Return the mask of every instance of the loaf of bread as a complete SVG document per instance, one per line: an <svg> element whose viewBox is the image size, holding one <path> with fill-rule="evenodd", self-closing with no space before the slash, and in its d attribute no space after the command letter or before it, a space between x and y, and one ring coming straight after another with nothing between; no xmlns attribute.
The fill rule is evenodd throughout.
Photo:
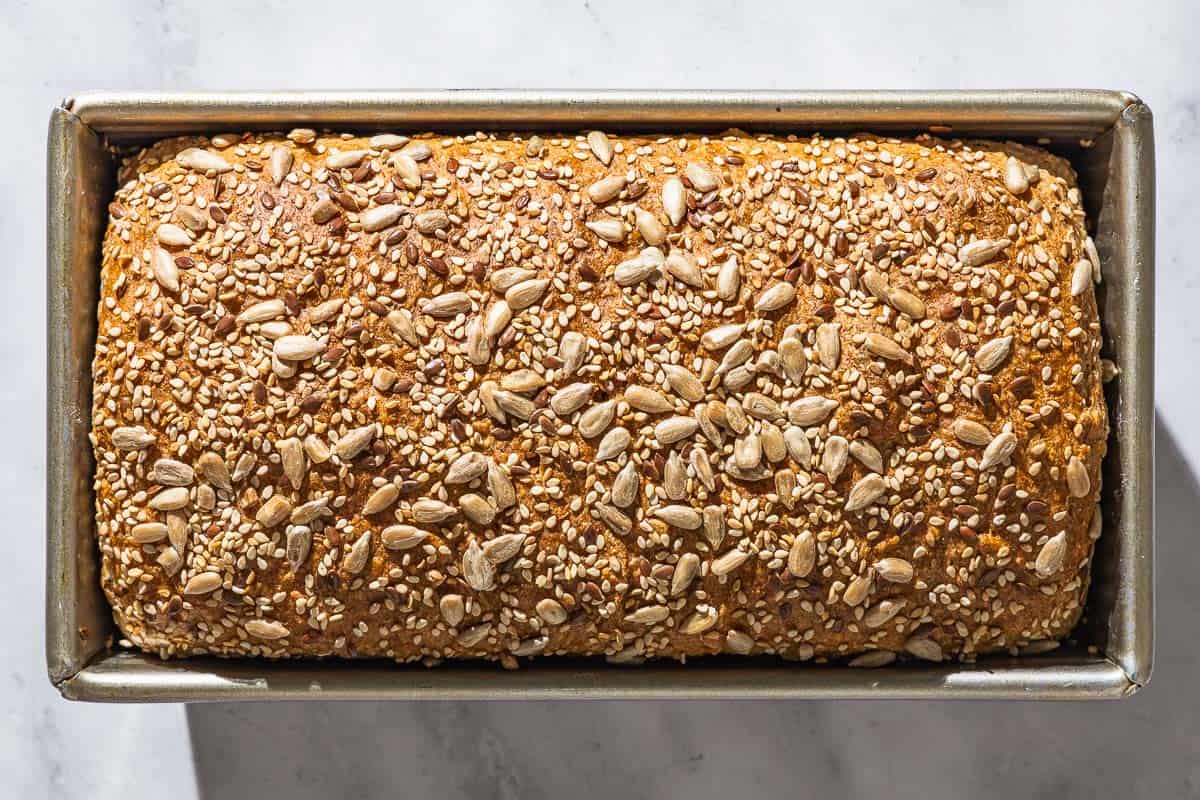
<svg viewBox="0 0 1200 800"><path fill-rule="evenodd" d="M1101 273L1072 171L1064 160L1022 145L919 138L723 135L325 135L302 129L283 135L243 134L161 141L124 163L104 244L94 377L95 494L103 583L125 642L163 656L382 657L399 661L597 655L619 664L729 652L879 667L897 658L970 660L988 651L1035 652L1053 647L1079 620L1088 584L1107 422L1101 384L1101 334L1093 285Z"/></svg>

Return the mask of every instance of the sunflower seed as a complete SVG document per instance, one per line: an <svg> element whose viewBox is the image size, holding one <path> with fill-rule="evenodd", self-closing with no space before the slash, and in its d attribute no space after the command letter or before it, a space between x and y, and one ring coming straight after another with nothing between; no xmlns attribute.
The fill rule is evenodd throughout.
<svg viewBox="0 0 1200 800"><path fill-rule="evenodd" d="M667 238L667 230L653 213L640 208L634 208L635 214L636 226L640 235L647 245L656 246L663 244Z"/></svg>
<svg viewBox="0 0 1200 800"><path fill-rule="evenodd" d="M653 515L667 524L682 530L695 530L700 528L702 523L702 514L689 506L681 505L666 505L653 510Z"/></svg>
<svg viewBox="0 0 1200 800"><path fill-rule="evenodd" d="M861 440L856 440L849 444L848 448L849 454L869 469L880 474L884 472L884 468L882 456L876 448L869 442Z"/></svg>
<svg viewBox="0 0 1200 800"><path fill-rule="evenodd" d="M558 625L566 621L568 615L566 611L558 601L551 598L544 598L537 603L535 607L535 611L542 620L551 625Z"/></svg>
<svg viewBox="0 0 1200 800"><path fill-rule="evenodd" d="M221 587L223 581L220 574L212 572L203 572L195 575L187 581L182 592L186 595L193 595L208 594Z"/></svg>
<svg viewBox="0 0 1200 800"><path fill-rule="evenodd" d="M753 432L736 440L734 444L733 457L737 465L741 470L750 471L759 467L762 462L762 450L761 441L758 435Z"/></svg>
<svg viewBox="0 0 1200 800"><path fill-rule="evenodd" d="M442 482L448 485L457 485L469 483L483 476L488 467L488 459L478 452L468 451L457 457L448 467Z"/></svg>
<svg viewBox="0 0 1200 800"><path fill-rule="evenodd" d="M485 331L485 323L482 316L474 316L468 325L465 353L469 362L474 365L480 366L489 362L491 357L490 340Z"/></svg>
<svg viewBox="0 0 1200 800"><path fill-rule="evenodd" d="M521 368L505 374L501 379L501 387L506 390L526 394L535 392L542 388L546 382L544 378L534 370Z"/></svg>
<svg viewBox="0 0 1200 800"><path fill-rule="evenodd" d="M430 536L429 532L414 526L403 524L387 526L381 532L380 536L381 542L386 549L397 551L403 551L416 547L425 541Z"/></svg>
<svg viewBox="0 0 1200 800"><path fill-rule="evenodd" d="M319 464L326 462L331 456L331 451L325 441L319 438L314 434L309 434L304 441L304 447L310 461L314 463Z"/></svg>
<svg viewBox="0 0 1200 800"><path fill-rule="evenodd" d="M334 150L327 155L326 160L326 167L331 170L349 169L358 166L367 154L367 150L338 151Z"/></svg>
<svg viewBox="0 0 1200 800"><path fill-rule="evenodd" d="M783 461L787 456L787 446L781 430L771 422L763 422L760 427L759 436L763 453L767 460L773 464Z"/></svg>
<svg viewBox="0 0 1200 800"><path fill-rule="evenodd" d="M887 490L887 486L883 477L877 474L870 474L860 479L852 488L848 496L844 509L849 512L856 512L866 508L884 496Z"/></svg>
<svg viewBox="0 0 1200 800"><path fill-rule="evenodd" d="M269 172L273 183L277 186L281 185L290 171L294 161L294 156L290 148L277 145L272 148L269 158Z"/></svg>
<svg viewBox="0 0 1200 800"><path fill-rule="evenodd" d="M855 607L863 603L869 596L871 589L871 578L863 576L857 576L851 580L844 593L842 599L849 607Z"/></svg>
<svg viewBox="0 0 1200 800"><path fill-rule="evenodd" d="M256 520L263 528L273 528L288 518L292 510L292 503L281 495L275 494L262 505L256 514Z"/></svg>
<svg viewBox="0 0 1200 800"><path fill-rule="evenodd" d="M1080 259L1074 266L1072 274L1070 291L1072 296L1079 296L1085 293L1092 285L1093 270L1090 262L1085 259Z"/></svg>
<svg viewBox="0 0 1200 800"><path fill-rule="evenodd" d="M420 168L416 160L406 153L396 153L389 160L404 186L408 189L415 191L420 187L423 179Z"/></svg>
<svg viewBox="0 0 1200 800"><path fill-rule="evenodd" d="M826 440L822 453L820 464L821 471L828 477L831 482L835 482L848 464L849 447L847 440L843 437L835 435Z"/></svg>
<svg viewBox="0 0 1200 800"><path fill-rule="evenodd" d="M780 363L788 380L795 384L800 384L807 369L807 360L802 343L797 338L784 338L779 345L779 353Z"/></svg>
<svg viewBox="0 0 1200 800"><path fill-rule="evenodd" d="M866 334L863 344L867 351L886 360L893 361L902 361L906 363L911 363L911 356L899 344L889 337L872 332Z"/></svg>
<svg viewBox="0 0 1200 800"><path fill-rule="evenodd" d="M712 574L720 577L728 574L736 570L750 558L751 554L736 548L725 553L713 561L711 567Z"/></svg>
<svg viewBox="0 0 1200 800"><path fill-rule="evenodd" d="M811 446L802 428L795 426L789 426L783 434L788 453L791 459L804 470L808 470L811 463L812 455Z"/></svg>
<svg viewBox="0 0 1200 800"><path fill-rule="evenodd" d="M223 459L215 453L207 452L198 457L197 464L200 472L209 483L224 491L232 491L232 483L228 469Z"/></svg>
<svg viewBox="0 0 1200 800"><path fill-rule="evenodd" d="M515 489L505 468L489 461L487 471L487 479L488 489L491 494L494 503L499 510L505 510L516 504L517 500Z"/></svg>
<svg viewBox="0 0 1200 800"><path fill-rule="evenodd" d="M887 302L889 286L888 281L885 275L877 270L871 269L864 272L860 279L860 284L864 287L876 298L882 302Z"/></svg>
<svg viewBox="0 0 1200 800"><path fill-rule="evenodd" d="M155 442L155 437L139 425L131 427L119 427L112 430L111 439L113 446L122 451L135 451L145 449Z"/></svg>
<svg viewBox="0 0 1200 800"><path fill-rule="evenodd" d="M536 278L538 273L533 270L517 267L508 267L494 271L488 279L493 292L502 295L510 288L516 284Z"/></svg>
<svg viewBox="0 0 1200 800"><path fill-rule="evenodd" d="M981 373L992 373L1004 363L1011 351L1012 336L1004 336L991 340L980 347L975 355L975 362Z"/></svg>
<svg viewBox="0 0 1200 800"><path fill-rule="evenodd" d="M725 536L727 528L725 507L720 505L709 505L704 508L702 514L702 533L709 546L714 549L720 546Z"/></svg>
<svg viewBox="0 0 1200 800"><path fill-rule="evenodd" d="M468 294L459 290L439 295L425 302L420 312L436 318L451 318L471 310L473 304Z"/></svg>
<svg viewBox="0 0 1200 800"><path fill-rule="evenodd" d="M494 564L500 564L518 555L527 537L524 533L508 533L496 537L485 542L482 547L485 557Z"/></svg>
<svg viewBox="0 0 1200 800"><path fill-rule="evenodd" d="M993 436L985 426L978 422L964 418L959 418L953 423L952 430L957 439L966 444L977 446L986 446L992 442Z"/></svg>
<svg viewBox="0 0 1200 800"><path fill-rule="evenodd" d="M781 503L786 507L792 509L795 503L795 498L793 495L797 485L795 473L789 469L783 469L775 472L775 490Z"/></svg>
<svg viewBox="0 0 1200 800"><path fill-rule="evenodd" d="M815 565L817 552L816 547L816 539L811 531L805 530L797 535L789 551L787 563L787 567L790 574L798 578L806 578L811 572Z"/></svg>
<svg viewBox="0 0 1200 800"><path fill-rule="evenodd" d="M360 535L352 545L349 551L343 559L342 566L345 571L353 575L362 572L369 560L371 548L371 533L367 531Z"/></svg>
<svg viewBox="0 0 1200 800"><path fill-rule="evenodd" d="M1005 248L1012 243L1007 239L992 240L986 239L980 239L971 242L959 248L958 253L959 260L968 267L979 266L992 260Z"/></svg>
<svg viewBox="0 0 1200 800"><path fill-rule="evenodd" d="M1013 156L1009 156L1006 161L1005 170L1005 184L1007 189L1014 195L1020 195L1025 193L1029 188L1029 180L1026 174L1024 165Z"/></svg>
<svg viewBox="0 0 1200 800"><path fill-rule="evenodd" d="M159 243L167 247L171 247L176 248L191 245L192 239L188 232L176 225L169 223L159 224L156 230L156 237Z"/></svg>
<svg viewBox="0 0 1200 800"><path fill-rule="evenodd" d="M387 204L368 209L359 216L363 231L369 233L378 232L394 225L400 218L405 211L399 205Z"/></svg>
<svg viewBox="0 0 1200 800"><path fill-rule="evenodd" d="M327 508L328 504L328 498L318 498L318 499L306 502L295 508L291 513L289 518L291 523L297 525L305 525L322 516L329 516L333 513Z"/></svg>
<svg viewBox="0 0 1200 800"><path fill-rule="evenodd" d="M308 128L294 128L287 135L288 139L299 144L310 144L316 140L316 132Z"/></svg>
<svg viewBox="0 0 1200 800"><path fill-rule="evenodd" d="M669 499L678 501L685 499L687 494L686 485L686 468L677 451L672 450L663 469L663 480L662 484L665 495Z"/></svg>
<svg viewBox="0 0 1200 800"><path fill-rule="evenodd" d="M438 524L449 520L457 516L458 512L455 508L439 500L428 498L422 498L413 503L411 510L412 518L417 522L423 524Z"/></svg>
<svg viewBox="0 0 1200 800"><path fill-rule="evenodd" d="M550 408L560 417L564 418L569 416L588 402L594 389L594 384L581 382L567 385L556 391L549 401Z"/></svg>
<svg viewBox="0 0 1200 800"><path fill-rule="evenodd" d="M725 645L727 650L739 655L747 655L751 653L754 647L754 640L748 635L743 632L736 630L729 630L726 634Z"/></svg>
<svg viewBox="0 0 1200 800"><path fill-rule="evenodd" d="M303 446L300 440L296 438L289 438L277 442L276 447L280 455L284 475L294 489L299 489L307 470L307 462Z"/></svg>
<svg viewBox="0 0 1200 800"><path fill-rule="evenodd" d="M613 277L618 286L627 287L636 285L652 277L660 265L645 257L640 255L631 259L625 260L618 264L614 271Z"/></svg>
<svg viewBox="0 0 1200 800"><path fill-rule="evenodd" d="M875 562L873 568L880 577L892 583L910 583L914 576L914 570L911 563L901 558L889 557Z"/></svg>
<svg viewBox="0 0 1200 800"><path fill-rule="evenodd" d="M465 604L461 595L452 593L442 597L439 602L439 609L442 619L451 627L456 627L461 623L465 616Z"/></svg>
<svg viewBox="0 0 1200 800"><path fill-rule="evenodd" d="M1089 525L1088 534L1091 541L1096 541L1101 537L1103 529L1103 517L1099 506L1097 505L1093 510L1092 516Z"/></svg>
<svg viewBox="0 0 1200 800"><path fill-rule="evenodd" d="M596 506L597 515L611 530L618 534L625 535L629 533L632 529L632 522L627 516L619 511L615 507L601 503Z"/></svg>
<svg viewBox="0 0 1200 800"><path fill-rule="evenodd" d="M863 668L867 669L883 667L890 664L896 660L896 653L888 650L874 650L862 654L852 659L848 662L848 666L854 668Z"/></svg>
<svg viewBox="0 0 1200 800"><path fill-rule="evenodd" d="M625 240L626 230L623 221L619 219L608 218L585 222L585 227L605 241L612 243L619 243Z"/></svg>
<svg viewBox="0 0 1200 800"><path fill-rule="evenodd" d="M312 535L310 527L302 525L292 525L287 529L285 554L292 572L297 572L306 560L311 549Z"/></svg>
<svg viewBox="0 0 1200 800"><path fill-rule="evenodd" d="M588 354L588 343L585 337L577 332L572 331L564 334L559 346L559 357L563 361L562 374L567 377L576 374L582 365Z"/></svg>
<svg viewBox="0 0 1200 800"><path fill-rule="evenodd" d="M470 587L477 591L486 591L494 588L495 576L495 567L487 558L485 553L475 540L471 540L463 554L461 567L464 578Z"/></svg>
<svg viewBox="0 0 1200 800"><path fill-rule="evenodd" d="M432 150L426 142L422 141L410 141L403 146L402 152L407 155L417 162L421 162L429 159L432 155Z"/></svg>
<svg viewBox="0 0 1200 800"><path fill-rule="evenodd" d="M334 453L344 462L352 460L372 443L376 435L376 427L373 423L359 428L352 429L338 439L333 449Z"/></svg>
<svg viewBox="0 0 1200 800"><path fill-rule="evenodd" d="M736 256L730 256L721 266L717 278L717 294L719 299L728 302L736 301L740 287L740 273Z"/></svg>
<svg viewBox="0 0 1200 800"><path fill-rule="evenodd" d="M411 313L406 309L390 311L386 319L389 329L404 342L415 348L419 346L420 341L411 317Z"/></svg>
<svg viewBox="0 0 1200 800"><path fill-rule="evenodd" d="M616 403L612 399L594 405L581 414L577 427L580 434L586 438L594 438L602 434L611 424L615 416Z"/></svg>
<svg viewBox="0 0 1200 800"><path fill-rule="evenodd" d="M920 298L904 289L893 288L888 290L887 302L897 310L913 319L923 319L927 312L926 305Z"/></svg>
<svg viewBox="0 0 1200 800"><path fill-rule="evenodd" d="M689 162L685 168L685 174L695 190L701 193L705 193L717 188L719 184L717 177L706 167L696 162Z"/></svg>
<svg viewBox="0 0 1200 800"><path fill-rule="evenodd" d="M518 657L528 657L540 653L545 649L549 642L549 637L546 635L542 635L521 640L511 650L512 655Z"/></svg>
<svg viewBox="0 0 1200 800"><path fill-rule="evenodd" d="M505 301L512 311L516 312L538 303L542 300L551 282L547 279L532 279L515 284L505 292Z"/></svg>
<svg viewBox="0 0 1200 800"><path fill-rule="evenodd" d="M711 443L718 447L723 445L723 435L711 418L711 411L707 405L697 405L693 414L702 433Z"/></svg>
<svg viewBox="0 0 1200 800"><path fill-rule="evenodd" d="M364 505L362 513L367 516L379 513L391 507L399 497L399 490L394 484L388 483L377 489L369 496Z"/></svg>
<svg viewBox="0 0 1200 800"><path fill-rule="evenodd" d="M236 463L231 477L234 482L239 482L249 476L256 464L256 458L252 452L243 452L239 457Z"/></svg>
<svg viewBox="0 0 1200 800"><path fill-rule="evenodd" d="M586 138L588 146L597 159L607 166L610 164L614 156L614 149L611 143L605 134L601 131L597 130L593 130L588 133Z"/></svg>
<svg viewBox="0 0 1200 800"><path fill-rule="evenodd" d="M443 210L439 209L435 209L417 214L414 219L414 225L419 232L425 235L433 235L450 227L450 220L448 214Z"/></svg>
<svg viewBox="0 0 1200 800"><path fill-rule="evenodd" d="M786 282L779 282L764 291L755 302L754 310L759 313L772 312L783 308L792 303L796 295L795 287L791 284Z"/></svg>
<svg viewBox="0 0 1200 800"><path fill-rule="evenodd" d="M318 224L323 224L328 222L337 217L339 213L338 206L334 203L330 197L322 193L318 193L317 197L317 201L312 208L311 215L313 221Z"/></svg>
<svg viewBox="0 0 1200 800"><path fill-rule="evenodd" d="M816 329L816 343L819 359L823 367L830 370L836 369L840 361L841 350L840 335L840 324L834 323L823 323Z"/></svg>
<svg viewBox="0 0 1200 800"><path fill-rule="evenodd" d="M171 459L159 459L154 464L150 478L156 483L166 486L183 487L191 485L194 480L195 474L192 467L182 462Z"/></svg>
<svg viewBox="0 0 1200 800"><path fill-rule="evenodd" d="M673 410L673 405L660 393L652 389L639 385L631 385L624 390L624 399L633 409L653 414L663 413Z"/></svg>
<svg viewBox="0 0 1200 800"><path fill-rule="evenodd" d="M172 487L159 492L149 502L149 508L160 511L170 511L184 508L189 503L189 490L184 487Z"/></svg>
<svg viewBox="0 0 1200 800"><path fill-rule="evenodd" d="M681 594L687 590L699 573L701 562L699 556L693 553L684 553L679 559L675 566L670 585L669 595L673 597Z"/></svg>
<svg viewBox="0 0 1200 800"><path fill-rule="evenodd" d="M206 229L211 218L208 213L194 206L181 205L176 208L175 217L181 221L186 228L198 234L202 234Z"/></svg>
<svg viewBox="0 0 1200 800"><path fill-rule="evenodd" d="M632 461L628 461L613 481L611 494L613 503L620 508L628 508L637 498L640 480L638 470Z"/></svg>
<svg viewBox="0 0 1200 800"><path fill-rule="evenodd" d="M943 651L939 644L934 640L924 637L914 636L906 640L904 644L905 651L914 656L923 660L934 662L939 662L943 660Z"/></svg>
<svg viewBox="0 0 1200 800"><path fill-rule="evenodd" d="M291 362L302 362L315 357L325 350L325 346L312 336L304 335L287 335L276 339L273 346L273 354L282 361Z"/></svg>
<svg viewBox="0 0 1200 800"><path fill-rule="evenodd" d="M665 269L667 273L684 283L695 288L703 288L705 284L703 275L696 261L691 255L679 250L674 250L665 258Z"/></svg>
<svg viewBox="0 0 1200 800"><path fill-rule="evenodd" d="M615 427L606 433L598 445L595 456L596 462L603 462L618 457L626 451L632 439L630 432L625 427Z"/></svg>
<svg viewBox="0 0 1200 800"><path fill-rule="evenodd" d="M1086 497L1091 491L1091 480L1086 466L1077 456L1071 456L1066 469L1066 480L1070 495L1076 498Z"/></svg>
<svg viewBox="0 0 1200 800"><path fill-rule="evenodd" d="M906 600L897 600L885 599L870 607L865 614L863 620L867 627L873 629L881 627L891 620L906 606Z"/></svg>
<svg viewBox="0 0 1200 800"><path fill-rule="evenodd" d="M838 408L839 403L835 400L820 396L808 396L794 401L789 405L787 414L791 424L803 427L811 427L822 423Z"/></svg>
<svg viewBox="0 0 1200 800"><path fill-rule="evenodd" d="M979 463L979 471L984 472L1008 461L1015 451L1018 443L1017 437L1012 432L1003 432L991 440L985 449Z"/></svg>
<svg viewBox="0 0 1200 800"><path fill-rule="evenodd" d="M506 301L500 300L491 304L483 316L482 327L482 334L488 342L494 341L505 330L512 318L512 310Z"/></svg>
<svg viewBox="0 0 1200 800"><path fill-rule="evenodd" d="M772 399L758 392L750 392L745 395L744 409L750 416L760 420L773 421L783 420L784 416L778 404Z"/></svg>
<svg viewBox="0 0 1200 800"><path fill-rule="evenodd" d="M684 635L698 635L707 631L716 625L718 618L718 613L716 609L710 606L702 606L685 619L678 630Z"/></svg>
<svg viewBox="0 0 1200 800"><path fill-rule="evenodd" d="M458 501L458 505L469 521L482 526L490 525L494 520L497 510L487 499L478 494L472 493L462 494Z"/></svg>
<svg viewBox="0 0 1200 800"><path fill-rule="evenodd" d="M694 447L691 451L689 459L697 478L706 489L711 492L716 490L716 483L708 455L704 450L698 447Z"/></svg>
<svg viewBox="0 0 1200 800"><path fill-rule="evenodd" d="M232 166L221 156L199 148L188 148L176 154L175 159L178 164L188 169L200 172L210 172L222 173L232 170Z"/></svg>
<svg viewBox="0 0 1200 800"><path fill-rule="evenodd" d="M243 310L236 318L237 323L241 325L264 322L285 315L285 305L281 299L273 299L254 304Z"/></svg>
<svg viewBox="0 0 1200 800"><path fill-rule="evenodd" d="M1094 283L1098 284L1102 282L1102 274L1100 257L1094 240L1091 236L1087 236L1084 241L1084 248L1087 255L1087 259L1092 266Z"/></svg>
<svg viewBox="0 0 1200 800"><path fill-rule="evenodd" d="M491 623L483 623L464 630L457 635L456 640L458 645L464 648L470 648L479 644L485 640L490 633L492 627Z"/></svg>
<svg viewBox="0 0 1200 800"><path fill-rule="evenodd" d="M663 446L669 446L690 437L698 430L699 422L693 418L684 416L674 416L662 420L656 424L654 431L657 442Z"/></svg>
<svg viewBox="0 0 1200 800"><path fill-rule="evenodd" d="M133 526L131 530L131 537L134 542L141 544L153 543L164 540L168 537L168 528L166 524L159 522L144 522Z"/></svg>
<svg viewBox="0 0 1200 800"><path fill-rule="evenodd" d="M644 625L653 625L666 620L670 616L670 611L666 605L654 605L641 607L623 618L626 623Z"/></svg>
<svg viewBox="0 0 1200 800"><path fill-rule="evenodd" d="M530 420L537 408L532 400L505 390L496 389L493 394L495 402L504 412L524 421Z"/></svg>
<svg viewBox="0 0 1200 800"><path fill-rule="evenodd" d="M627 179L622 175L613 175L598 180L590 185L586 190L589 197L595 204L604 204L617 197L626 185Z"/></svg>
<svg viewBox="0 0 1200 800"><path fill-rule="evenodd" d="M670 176L664 183L662 189L662 202L663 208L673 226L678 226L685 217L687 208L686 203L686 192L682 182L678 177Z"/></svg>
<svg viewBox="0 0 1200 800"><path fill-rule="evenodd" d="M691 403L702 401L705 393L704 386L696 376L686 368L671 364L663 364L662 368L667 379L668 384L673 391L685 400Z"/></svg>
<svg viewBox="0 0 1200 800"><path fill-rule="evenodd" d="M1050 539L1044 544L1039 552L1035 562L1035 570L1039 578L1048 578L1059 572L1065 561L1067 550L1066 532L1062 531Z"/></svg>
<svg viewBox="0 0 1200 800"><path fill-rule="evenodd" d="M724 404L725 414L725 418L729 428L737 435L745 434L749 430L750 424L749 417L745 412L744 408L737 398L732 397Z"/></svg>
<svg viewBox="0 0 1200 800"><path fill-rule="evenodd" d="M152 254L152 270L156 280L162 288L173 293L180 290L179 271L173 256L161 248L155 248Z"/></svg>

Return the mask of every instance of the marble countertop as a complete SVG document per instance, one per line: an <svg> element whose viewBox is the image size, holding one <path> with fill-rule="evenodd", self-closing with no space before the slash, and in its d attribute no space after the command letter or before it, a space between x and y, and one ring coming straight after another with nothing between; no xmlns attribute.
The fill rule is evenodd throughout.
<svg viewBox="0 0 1200 800"><path fill-rule="evenodd" d="M0 793L10 797L175 798L288 798L383 795L467 797L721 797L819 793L831 797L1171 797L1200 795L1200 692L1197 688L1200 604L1194 591L1200 426L1196 412L1200 285L1191 236L1200 207L1193 182L1200 173L1200 13L1191 2L931 3L899 8L697 0L684 5L594 0L352 5L275 0L210 0L204 4L16 0L5 7L0 33L8 158L0 172L0 243L11 306L0 318L0 361L7 371L0 396L8 443L0 457L0 500L6 508L9 574L0 583L0 603L10 611L11 648L0 678L0 752L6 755ZM1130 700L1101 704L893 702L733 703L610 702L105 706L66 703L48 685L43 659L44 313L44 138L49 109L64 96L85 89L183 88L496 87L588 88L975 88L1080 86L1129 89L1155 110L1158 157L1158 647L1153 685Z"/></svg>

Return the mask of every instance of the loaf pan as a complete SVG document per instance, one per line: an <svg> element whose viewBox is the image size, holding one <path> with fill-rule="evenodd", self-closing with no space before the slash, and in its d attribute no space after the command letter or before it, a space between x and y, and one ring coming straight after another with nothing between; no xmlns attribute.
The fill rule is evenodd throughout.
<svg viewBox="0 0 1200 800"><path fill-rule="evenodd" d="M1138 98L1125 92L1056 90L965 92L665 92L460 91L245 93L89 93L63 102L51 115L48 144L47 662L50 679L66 699L127 702L331 699L738 698L962 698L1081 699L1126 697L1147 683L1153 654L1153 323L1154 162L1151 112ZM728 128L786 133L871 131L881 133L993 137L1039 143L1069 158L1078 170L1105 273L1099 294L1108 355L1121 370L1107 390L1113 432L1103 474L1104 533L1098 544L1087 613L1073 644L1036 656L982 658L975 664L903 664L870 670L788 664L771 658L712 658L623 669L595 660L541 659L510 673L488 663L458 663L431 669L378 662L186 659L170 661L115 646L118 635L98 580L98 552L94 536L91 451L88 440L100 246L116 173L115 151L177 134L289 129L298 126L356 131L559 130L717 131Z"/></svg>

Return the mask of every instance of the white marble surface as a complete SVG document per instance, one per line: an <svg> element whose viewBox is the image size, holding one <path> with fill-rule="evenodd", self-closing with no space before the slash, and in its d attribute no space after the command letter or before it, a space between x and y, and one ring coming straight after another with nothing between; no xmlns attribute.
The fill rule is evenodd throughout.
<svg viewBox="0 0 1200 800"><path fill-rule="evenodd" d="M0 406L6 439L0 466L7 576L0 583L0 605L11 613L0 685L0 797L176 798L377 796L516 797L566 796L705 797L817 794L833 797L1174 797L1200 794L1200 706L1195 575L1200 425L1196 413L1200 288L1193 241L1200 207L1194 188L1200 162L1200 17L1193 2L925 2L869 11L867 3L578 2L308 3L292 0L168 3L8 0L0 17L0 91L8 114L0 179L0 249L8 306L0 318ZM49 110L60 97L87 88L501 87L843 88L1088 86L1134 90L1155 109L1159 163L1158 350L1159 645L1152 687L1121 704L771 703L712 704L600 703L105 707L65 703L47 684L42 656L44 295L43 210L44 131Z"/></svg>

